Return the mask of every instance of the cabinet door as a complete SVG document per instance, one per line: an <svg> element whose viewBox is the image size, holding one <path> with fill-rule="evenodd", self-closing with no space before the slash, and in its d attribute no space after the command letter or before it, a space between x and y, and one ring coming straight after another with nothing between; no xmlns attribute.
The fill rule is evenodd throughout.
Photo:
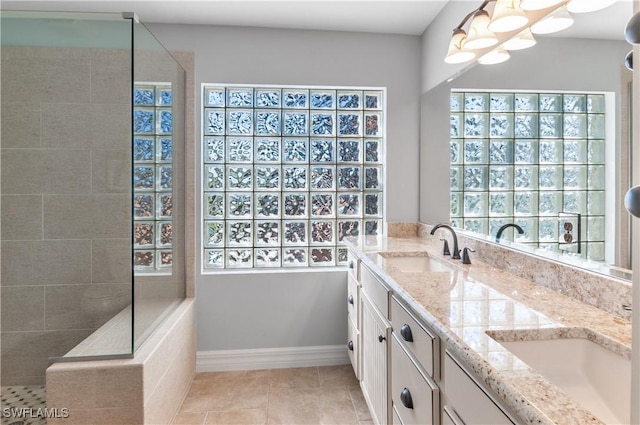
<svg viewBox="0 0 640 425"><path fill-rule="evenodd" d="M348 315L348 338L347 342L348 354L350 360L355 374L358 379L360 378L360 371L359 366L360 360L360 335L358 330L353 321L353 319L349 313Z"/></svg>
<svg viewBox="0 0 640 425"><path fill-rule="evenodd" d="M392 404L404 425L419 425L438 424L439 400L439 390L429 377L423 376L393 333L392 337L391 358L391 394Z"/></svg>
<svg viewBox="0 0 640 425"><path fill-rule="evenodd" d="M364 293L362 293L361 330L361 386L363 393L373 417L374 422L379 425L389 423L388 411L389 413L387 358L388 360L388 339L390 335L390 327L375 308Z"/></svg>

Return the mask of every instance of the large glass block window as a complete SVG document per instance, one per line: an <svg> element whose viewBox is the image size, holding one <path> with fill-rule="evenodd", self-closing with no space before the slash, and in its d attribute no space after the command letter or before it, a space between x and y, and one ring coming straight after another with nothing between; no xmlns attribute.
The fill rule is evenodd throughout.
<svg viewBox="0 0 640 425"><path fill-rule="evenodd" d="M382 89L343 88L269 87L206 85L203 89L203 260L205 269L249 267L288 267L329 266L345 264L347 259L343 239L348 236L377 235L382 231L383 196L384 101Z"/></svg>
<svg viewBox="0 0 640 425"><path fill-rule="evenodd" d="M450 134L451 158L451 219L455 227L494 236L499 228L506 223L515 223L522 227L524 234L513 234L518 242L553 250L561 249L563 213L577 213L581 215L580 256L597 261L604 261L605 218L605 94L489 92L452 92Z"/></svg>
<svg viewBox="0 0 640 425"><path fill-rule="evenodd" d="M141 271L160 271L172 266L172 154L173 150L172 137L173 126L172 115L172 90L170 84L138 84L134 87L133 104L133 124L134 128L133 145L133 205L134 227L133 231L134 269Z"/></svg>

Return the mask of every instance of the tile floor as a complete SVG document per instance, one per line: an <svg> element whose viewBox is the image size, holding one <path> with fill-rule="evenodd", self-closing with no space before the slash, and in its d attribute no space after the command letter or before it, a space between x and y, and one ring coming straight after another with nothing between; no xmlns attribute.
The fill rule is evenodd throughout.
<svg viewBox="0 0 640 425"><path fill-rule="evenodd" d="M178 413L171 424L175 425L257 425L261 424L320 425L374 425L357 381L350 365L335 366L247 371L217 372L198 373Z"/></svg>
<svg viewBox="0 0 640 425"><path fill-rule="evenodd" d="M32 385L30 386L4 386L0 388L0 405L2 408L1 414L2 418L0 422L3 425L47 425L46 417L38 415L38 411L45 408L45 400L46 398L44 385Z"/></svg>

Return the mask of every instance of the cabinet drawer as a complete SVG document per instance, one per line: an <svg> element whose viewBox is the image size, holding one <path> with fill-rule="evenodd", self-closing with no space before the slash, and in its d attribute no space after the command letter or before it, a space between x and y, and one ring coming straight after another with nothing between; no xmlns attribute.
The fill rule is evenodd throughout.
<svg viewBox="0 0 640 425"><path fill-rule="evenodd" d="M440 369L434 367L437 361L436 357L439 352L438 338L431 332L418 322L410 312L402 306L396 298L392 296L391 301L391 322L393 331L399 339L415 357L427 374L437 380L440 376L434 376L434 371L436 372Z"/></svg>
<svg viewBox="0 0 640 425"><path fill-rule="evenodd" d="M500 408L494 403L490 397L462 367L447 350L444 357L444 388L447 398L447 404L451 405L463 423L467 425L477 424L510 425L514 424ZM455 420L451 421L455 424Z"/></svg>
<svg viewBox="0 0 640 425"><path fill-rule="evenodd" d="M348 337L347 339L348 355L353 368L355 374L358 379L360 378L359 369L360 339L360 334L353 321L353 318L348 314Z"/></svg>
<svg viewBox="0 0 640 425"><path fill-rule="evenodd" d="M362 287L363 290L382 315L387 319L389 318L389 292L386 286L365 266L363 266L360 271Z"/></svg>
<svg viewBox="0 0 640 425"><path fill-rule="evenodd" d="M356 326L359 324L358 317L359 294L358 289L359 285L357 281L350 275L348 276L347 303L348 311L351 316L353 321Z"/></svg>
<svg viewBox="0 0 640 425"><path fill-rule="evenodd" d="M423 376L401 345L395 335L392 339L391 365L392 375L391 395L393 405L404 425L439 424L438 414L439 410L439 391L436 385L430 379Z"/></svg>
<svg viewBox="0 0 640 425"><path fill-rule="evenodd" d="M353 277L358 282L360 278L359 275L360 261L356 255L349 249L347 252L347 261L348 271L349 275Z"/></svg>

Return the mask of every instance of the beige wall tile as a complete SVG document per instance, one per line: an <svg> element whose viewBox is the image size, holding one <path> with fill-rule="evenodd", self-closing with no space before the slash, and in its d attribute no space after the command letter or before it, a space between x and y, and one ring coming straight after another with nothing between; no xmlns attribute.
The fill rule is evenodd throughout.
<svg viewBox="0 0 640 425"><path fill-rule="evenodd" d="M45 288L45 298L46 306L45 325L47 330L98 328L131 303L131 284L103 284L99 283L88 285L61 285L49 286Z"/></svg>
<svg viewBox="0 0 640 425"><path fill-rule="evenodd" d="M2 108L1 120L2 136L2 148L37 148L41 147L41 113L40 104L20 103L3 103Z"/></svg>
<svg viewBox="0 0 640 425"><path fill-rule="evenodd" d="M131 109L129 104L91 104L78 102L64 105L52 103L44 104L42 114L42 126L47 129L42 136L42 146L50 148L63 148L67 149L80 148L111 149L126 149L130 144L130 131Z"/></svg>
<svg viewBox="0 0 640 425"><path fill-rule="evenodd" d="M3 194L35 194L42 193L75 194L90 193L90 152L86 150L60 150L38 149L2 149L2 186Z"/></svg>
<svg viewBox="0 0 640 425"><path fill-rule="evenodd" d="M85 367L78 364L76 368L72 367L59 368L53 367L46 370L47 408L68 408L72 417L74 411L78 409L91 409L96 407L96 394L97 390L96 371L95 366L89 367Z"/></svg>
<svg viewBox="0 0 640 425"><path fill-rule="evenodd" d="M38 62L37 58L26 58L10 55L6 52L6 48L2 47L2 73L1 77L2 91L2 99L3 103L10 103L37 102L42 89L42 80L44 76L44 70Z"/></svg>
<svg viewBox="0 0 640 425"><path fill-rule="evenodd" d="M133 364L129 366L116 366L112 367L106 366L96 368L96 407L102 408L131 407L143 407L143 368L141 364Z"/></svg>
<svg viewBox="0 0 640 425"><path fill-rule="evenodd" d="M49 195L44 197L44 237L48 239L83 239L106 238L125 238L131 235L129 218L131 213L130 198L126 195Z"/></svg>
<svg viewBox="0 0 640 425"><path fill-rule="evenodd" d="M131 51L126 49L92 49L91 56L91 103L125 103L129 104L131 101Z"/></svg>
<svg viewBox="0 0 640 425"><path fill-rule="evenodd" d="M91 137L91 146L95 149L129 149L131 144L131 108L129 104L94 104L89 106L90 115Z"/></svg>
<svg viewBox="0 0 640 425"><path fill-rule="evenodd" d="M92 151L92 194L118 193L131 193L131 150L96 150Z"/></svg>
<svg viewBox="0 0 640 425"><path fill-rule="evenodd" d="M0 360L0 364L2 371L2 385L13 378L27 376L35 377L39 376L44 377L49 357L62 356L90 334L91 330L69 330L65 331L23 332L3 332L1 336L2 340Z"/></svg>
<svg viewBox="0 0 640 425"><path fill-rule="evenodd" d="M86 240L58 241L2 241L2 261L1 265L2 279L2 285L36 285L59 284L89 283L91 278L91 242Z"/></svg>
<svg viewBox="0 0 640 425"><path fill-rule="evenodd" d="M45 69L41 80L42 90L39 97L42 102L52 102L71 103L75 102L86 103L90 102L90 89L91 85L90 74L91 68L88 57L75 59L62 57L44 61L40 60L39 63L33 64Z"/></svg>
<svg viewBox="0 0 640 425"><path fill-rule="evenodd" d="M0 296L1 304L1 322L2 332L29 331L40 331L44 330L44 313L45 309L44 298L44 286L20 286L18 287L2 287Z"/></svg>
<svg viewBox="0 0 640 425"><path fill-rule="evenodd" d="M67 149L85 149L91 147L91 135L92 131L90 119L90 105L85 103L76 103L66 104L48 103L43 104L42 115L42 125L45 130L42 135L42 144L44 148L58 149L62 148Z"/></svg>
<svg viewBox="0 0 640 425"><path fill-rule="evenodd" d="M38 195L1 195L2 237L3 240L37 240L42 239L42 197Z"/></svg>
<svg viewBox="0 0 640 425"><path fill-rule="evenodd" d="M145 404L145 424L154 425L169 424L172 418L178 410L182 401L190 386L194 373L194 368L192 368L189 360L193 352L193 348L184 343L178 352L159 385L155 389L151 397ZM173 346L177 345L167 338L166 342ZM146 394L147 388L144 389ZM145 375L147 371L145 367Z"/></svg>
<svg viewBox="0 0 640 425"><path fill-rule="evenodd" d="M91 281L95 283L130 283L132 262L131 255L132 244L129 238L121 239L95 239L91 241L92 247L92 253L91 257L92 265L91 272L92 274Z"/></svg>

